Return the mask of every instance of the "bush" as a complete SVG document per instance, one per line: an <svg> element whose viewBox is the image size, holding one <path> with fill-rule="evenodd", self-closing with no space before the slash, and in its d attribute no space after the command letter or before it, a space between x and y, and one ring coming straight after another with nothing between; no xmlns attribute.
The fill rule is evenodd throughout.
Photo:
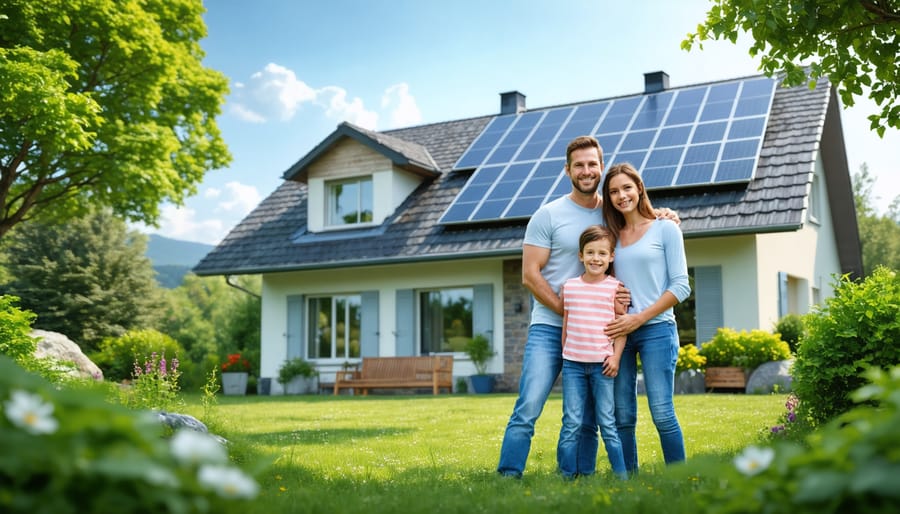
<svg viewBox="0 0 900 514"><path fill-rule="evenodd" d="M805 330L803 318L796 314L788 314L781 318L776 324L774 331L780 335L782 340L788 343L791 352L796 354L799 343L805 336Z"/></svg>
<svg viewBox="0 0 900 514"><path fill-rule="evenodd" d="M19 309L16 305L20 301L18 297L3 294L0 298L0 354L4 354L19 363L31 359L37 347L37 339L30 337L31 327L36 315L29 311Z"/></svg>
<svg viewBox="0 0 900 514"><path fill-rule="evenodd" d="M285 385L292 381L296 377L310 378L316 375L317 371L311 363L299 357L286 360L280 369L277 380L280 384Z"/></svg>
<svg viewBox="0 0 900 514"><path fill-rule="evenodd" d="M488 361L496 354L493 350L490 342L487 337L481 334L477 334L466 344L465 351L471 360L476 369L477 375L485 375Z"/></svg>
<svg viewBox="0 0 900 514"><path fill-rule="evenodd" d="M766 362L785 360L791 357L789 346L777 335L761 330L743 331L739 332L728 328L720 328L712 339L700 348L699 354L706 358L706 367L735 366L749 369L753 369Z"/></svg>
<svg viewBox="0 0 900 514"><path fill-rule="evenodd" d="M701 459L694 460L673 472L689 474L698 485L693 497L697 503L697 511L713 514L760 512L792 514L824 514L850 512L874 513L885 512L900 512L900 495L897 490L897 474L900 469L900 431L896 430L900 423L900 366L887 372L874 368L864 374L873 382L850 395L860 404L807 436L804 444L787 441L779 442L773 446L749 447L731 463L709 464Z"/></svg>
<svg viewBox="0 0 900 514"><path fill-rule="evenodd" d="M205 434L189 431L177 432L173 438L165 438L163 425L146 411L136 412L106 401L99 391L86 388L59 387L25 371L8 358L0 356L0 443L0 513L95 513L114 512L122 514L151 512L166 513L246 512L258 490L257 484L239 469L230 465L226 448Z"/></svg>
<svg viewBox="0 0 900 514"><path fill-rule="evenodd" d="M184 351L178 343L170 337L155 330L154 329L130 331L118 337L105 339L101 344L99 353L93 355L92 360L103 370L105 378L115 381L131 379L133 375L135 363L144 361L154 353L170 359L182 356Z"/></svg>
<svg viewBox="0 0 900 514"><path fill-rule="evenodd" d="M678 356L676 366L676 374L689 370L703 371L706 366L707 359L699 353L697 346L693 344L688 344L679 348Z"/></svg>
<svg viewBox="0 0 900 514"><path fill-rule="evenodd" d="M814 424L822 423L852 408L850 392L860 387L864 382L861 371L870 366L893 366L900 363L900 279L895 272L881 266L861 282L842 277L836 285L834 297L828 299L822 308L807 315L804 320L808 333L799 348L793 370L793 389L801 400L800 413Z"/></svg>

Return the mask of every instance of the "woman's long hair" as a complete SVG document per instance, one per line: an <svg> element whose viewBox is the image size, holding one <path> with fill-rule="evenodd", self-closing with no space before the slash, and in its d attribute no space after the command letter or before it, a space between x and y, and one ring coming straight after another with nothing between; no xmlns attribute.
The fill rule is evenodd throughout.
<svg viewBox="0 0 900 514"><path fill-rule="evenodd" d="M624 215L615 208L609 195L609 183L612 178L620 174L624 174L632 180L638 189L638 199L637 212L647 219L656 219L654 211L643 182L636 169L628 162L613 164L606 172L602 187L602 197L603 201L602 208L605 223L618 240L620 232L626 224Z"/></svg>

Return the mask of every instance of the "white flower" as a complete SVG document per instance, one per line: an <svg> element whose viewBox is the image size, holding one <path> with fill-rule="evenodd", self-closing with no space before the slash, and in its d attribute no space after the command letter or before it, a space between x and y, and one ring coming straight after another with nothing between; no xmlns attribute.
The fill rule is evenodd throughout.
<svg viewBox="0 0 900 514"><path fill-rule="evenodd" d="M208 435L188 429L182 429L177 431L171 439L170 444L173 455L184 464L217 463L224 463L228 461L226 449L217 441Z"/></svg>
<svg viewBox="0 0 900 514"><path fill-rule="evenodd" d="M739 455L735 457L734 462L737 469L746 476L753 476L767 469L774 459L775 453L774 449L770 448L762 448L754 446L749 446Z"/></svg>
<svg viewBox="0 0 900 514"><path fill-rule="evenodd" d="M222 466L205 465L201 467L198 473L198 479L200 483L210 489L215 491L221 496L225 498L244 498L249 499L253 498L257 495L259 488L257 483L237 468Z"/></svg>
<svg viewBox="0 0 900 514"><path fill-rule="evenodd" d="M14 424L32 434L50 434L56 431L58 427L58 422L52 415L54 408L53 403L45 402L41 396L20 390L16 390L11 393L11 399L5 402L6 417Z"/></svg>

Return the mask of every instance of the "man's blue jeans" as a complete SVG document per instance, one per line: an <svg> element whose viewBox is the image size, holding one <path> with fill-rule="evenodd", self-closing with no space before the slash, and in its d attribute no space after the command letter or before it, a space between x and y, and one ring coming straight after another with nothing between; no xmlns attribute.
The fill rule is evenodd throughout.
<svg viewBox="0 0 900 514"><path fill-rule="evenodd" d="M674 410L673 398L674 390L674 376L679 346L676 325L670 321L643 326L627 336L627 341L620 363L619 373L615 381L615 408L617 429L622 445L626 468L629 473L634 473L638 470L637 447L635 429L637 418L637 401L636 386L637 372L636 355L640 355L650 412L661 442L664 459L667 464L685 460L685 450L682 432Z"/></svg>
<svg viewBox="0 0 900 514"><path fill-rule="evenodd" d="M608 458L613 472L623 478L626 472L622 448L615 423L614 388L614 378L603 375L604 363L587 363L564 360L562 368L563 400L563 424L557 450L560 472L564 477L571 478L590 473L578 468L579 435L585 410L592 401Z"/></svg>
<svg viewBox="0 0 900 514"><path fill-rule="evenodd" d="M534 324L530 327L525 347L519 390L519 395L508 423L501 448L497 471L504 475L521 476L524 470L534 432L535 423L540 415L553 386L560 373L562 364L561 328L544 324ZM595 473L598 444L597 429L592 404L590 409L586 409L580 437L578 453L578 468L586 474Z"/></svg>

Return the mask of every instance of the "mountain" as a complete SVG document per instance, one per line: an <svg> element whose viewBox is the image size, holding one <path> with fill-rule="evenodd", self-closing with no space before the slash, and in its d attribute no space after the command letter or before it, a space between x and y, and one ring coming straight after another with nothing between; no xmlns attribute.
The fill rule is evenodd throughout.
<svg viewBox="0 0 900 514"><path fill-rule="evenodd" d="M174 288L181 284L183 277L204 257L213 249L214 245L179 240L165 237L154 234L149 234L146 255L151 261L157 274L157 280L164 288Z"/></svg>

